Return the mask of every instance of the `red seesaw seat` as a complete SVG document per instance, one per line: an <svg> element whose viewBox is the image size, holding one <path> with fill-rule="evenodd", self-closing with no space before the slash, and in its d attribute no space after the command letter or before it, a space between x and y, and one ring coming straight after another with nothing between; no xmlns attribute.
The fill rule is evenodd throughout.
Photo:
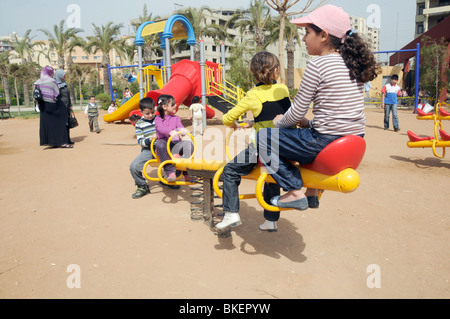
<svg viewBox="0 0 450 319"><path fill-rule="evenodd" d="M430 140L434 139L435 138L430 136L428 137L420 137L411 131L407 131L407 134L411 142L416 142Z"/></svg>
<svg viewBox="0 0 450 319"><path fill-rule="evenodd" d="M440 128L439 132L442 140L445 141L450 141L450 134L441 129Z"/></svg>
<svg viewBox="0 0 450 319"><path fill-rule="evenodd" d="M312 163L301 165L305 168L325 175L335 175L347 168L351 168L355 170L358 167L362 160L366 149L366 145L365 141L362 137L354 135L348 135L350 136L345 136L338 139L329 144L320 152Z"/></svg>
<svg viewBox="0 0 450 319"><path fill-rule="evenodd" d="M422 110L418 108L417 109L417 115L420 116L425 116L434 115L434 113L430 112L431 113L426 113Z"/></svg>
<svg viewBox="0 0 450 319"><path fill-rule="evenodd" d="M444 117L450 116L450 113L446 111L442 108L439 108L439 114Z"/></svg>

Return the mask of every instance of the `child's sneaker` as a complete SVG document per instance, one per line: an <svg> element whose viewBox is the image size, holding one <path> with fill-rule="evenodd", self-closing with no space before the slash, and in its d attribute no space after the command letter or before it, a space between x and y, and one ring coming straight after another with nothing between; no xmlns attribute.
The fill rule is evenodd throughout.
<svg viewBox="0 0 450 319"><path fill-rule="evenodd" d="M233 213L225 212L222 222L218 223L215 227L220 230L223 230L229 227L234 227L238 226L242 224L240 217L238 213Z"/></svg>
<svg viewBox="0 0 450 319"><path fill-rule="evenodd" d="M273 232L277 232L277 226L275 221L271 221L265 220L265 222L261 225L259 227L260 230L263 231Z"/></svg>
<svg viewBox="0 0 450 319"><path fill-rule="evenodd" d="M146 195L150 193L150 190L147 185L143 186L139 186L136 191L132 196L133 199L136 199L141 198Z"/></svg>
<svg viewBox="0 0 450 319"><path fill-rule="evenodd" d="M173 172L169 174L167 178L167 181L170 182L175 182L177 179L176 173L174 172Z"/></svg>

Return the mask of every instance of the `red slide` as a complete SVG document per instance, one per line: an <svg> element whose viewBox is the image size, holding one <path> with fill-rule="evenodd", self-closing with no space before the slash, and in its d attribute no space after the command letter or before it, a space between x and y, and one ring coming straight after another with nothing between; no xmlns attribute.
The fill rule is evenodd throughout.
<svg viewBox="0 0 450 319"><path fill-rule="evenodd" d="M155 102L156 106L158 97L163 94L167 94L172 95L175 99L178 112L178 107L181 103L189 107L192 103L192 99L195 95L201 97L201 85L200 66L198 62L187 60L181 60L181 61L171 66L171 76L169 82L160 89L149 91L146 96L152 98ZM206 117L209 119L214 117L215 111L208 106L206 106Z"/></svg>

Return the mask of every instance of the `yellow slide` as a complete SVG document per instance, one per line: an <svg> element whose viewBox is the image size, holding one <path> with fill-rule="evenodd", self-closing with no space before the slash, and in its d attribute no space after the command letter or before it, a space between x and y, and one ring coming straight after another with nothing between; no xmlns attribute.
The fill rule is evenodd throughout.
<svg viewBox="0 0 450 319"><path fill-rule="evenodd" d="M107 122L121 121L129 118L129 114L131 111L139 109L139 106L140 96L138 92L137 94L133 95L126 103L122 105L114 112L110 114L105 114L103 118L104 121Z"/></svg>
<svg viewBox="0 0 450 319"><path fill-rule="evenodd" d="M129 114L131 111L139 109L139 105L140 97L139 92L130 98L127 102L122 105L114 112L110 114L105 114L103 118L104 121L107 122L121 121L125 120L129 118ZM161 69L151 65L143 68L143 76L145 80L150 76L154 76L157 83L160 88L163 86L162 76ZM151 86L151 81L144 81L144 98L149 89L150 90L147 86Z"/></svg>

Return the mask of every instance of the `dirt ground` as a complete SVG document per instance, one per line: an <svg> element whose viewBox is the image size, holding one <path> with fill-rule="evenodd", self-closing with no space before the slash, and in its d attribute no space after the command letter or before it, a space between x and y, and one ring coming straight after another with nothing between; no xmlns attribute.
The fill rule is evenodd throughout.
<svg viewBox="0 0 450 319"><path fill-rule="evenodd" d="M366 109L367 120L367 150L359 170L361 185L354 193L325 192L318 210L283 212L276 233L260 232L258 226L263 222L262 209L254 199L242 201L240 214L244 224L233 230L231 238L217 238L204 222L190 220L190 203L193 190L183 185L180 190L172 190L150 181L151 193L138 201L130 198L135 188L129 172L129 165L139 151L131 124L108 124L100 120L101 134L89 133L87 121L80 111L76 112L80 126L72 130L72 139L76 142L74 149L49 149L39 146L38 131L39 119L9 119L0 122L0 298L149 298L156 299L239 298L250 299L273 298L290 299L305 298L449 298L450 260L449 255L450 157L439 159L434 157L431 149L411 149L406 146L408 129L420 135L433 135L433 122L418 121L410 110L399 110L401 132L384 131L382 109ZM217 118L208 121L208 129L223 130L218 111ZM244 180L241 188L242 192L251 192L255 185L254 181ZM186 119L187 110L180 110L179 115ZM450 122L443 128L450 132Z"/></svg>

